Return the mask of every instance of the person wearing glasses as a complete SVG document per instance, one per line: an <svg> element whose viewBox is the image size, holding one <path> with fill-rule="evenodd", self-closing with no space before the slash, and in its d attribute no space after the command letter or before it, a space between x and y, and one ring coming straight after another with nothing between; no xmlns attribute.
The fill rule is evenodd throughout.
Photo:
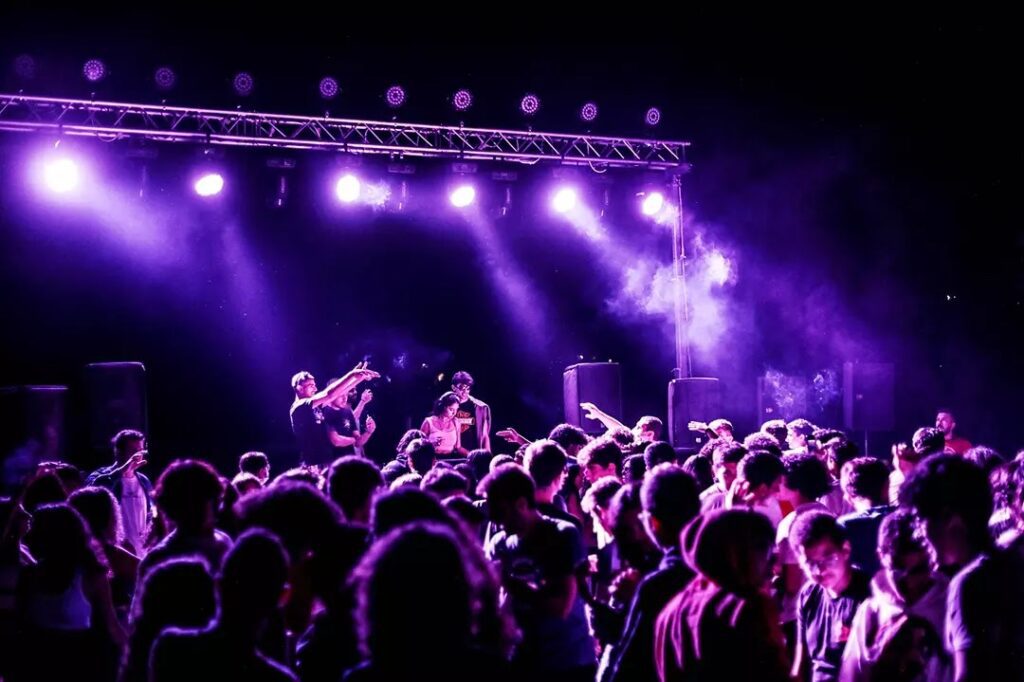
<svg viewBox="0 0 1024 682"><path fill-rule="evenodd" d="M459 371L452 376L452 393L458 398L459 402L455 415L455 419L459 426L461 448L468 452L478 449L490 450L491 411L488 405L470 394L475 382L469 372Z"/></svg>

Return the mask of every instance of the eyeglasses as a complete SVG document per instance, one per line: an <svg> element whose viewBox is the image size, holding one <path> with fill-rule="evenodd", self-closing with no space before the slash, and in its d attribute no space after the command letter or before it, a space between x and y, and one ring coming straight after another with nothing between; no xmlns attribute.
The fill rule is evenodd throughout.
<svg viewBox="0 0 1024 682"><path fill-rule="evenodd" d="M844 558L840 552L832 552L819 560L811 559L803 555L800 558L801 562L810 570L814 572L820 573L828 569L834 568L842 562Z"/></svg>

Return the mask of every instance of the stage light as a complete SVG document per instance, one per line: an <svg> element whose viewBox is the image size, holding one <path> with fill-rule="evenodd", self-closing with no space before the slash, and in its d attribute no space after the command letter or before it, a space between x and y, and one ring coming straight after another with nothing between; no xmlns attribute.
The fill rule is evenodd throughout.
<svg viewBox="0 0 1024 682"><path fill-rule="evenodd" d="M97 82L103 79L106 74L106 68L103 62L98 59L90 59L83 65L83 74L86 79L91 82Z"/></svg>
<svg viewBox="0 0 1024 682"><path fill-rule="evenodd" d="M237 95L245 97L250 95L254 89L255 81L251 74L244 72L238 72L233 79L233 86L234 90Z"/></svg>
<svg viewBox="0 0 1024 682"><path fill-rule="evenodd" d="M172 89L176 81L176 73L169 67L162 67L157 69L154 75L154 81L158 89L166 91Z"/></svg>
<svg viewBox="0 0 1024 682"><path fill-rule="evenodd" d="M323 99L334 99L340 92L340 88L336 79L332 77L329 76L322 78L319 84L319 93Z"/></svg>
<svg viewBox="0 0 1024 682"><path fill-rule="evenodd" d="M552 199L552 207L555 212L562 214L568 213L576 207L578 199L575 189L568 187L563 187L556 191Z"/></svg>
<svg viewBox="0 0 1024 682"><path fill-rule="evenodd" d="M212 172L204 174L197 179L194 184L194 190L200 197L211 197L217 195L223 190L225 182L223 176L218 173Z"/></svg>
<svg viewBox="0 0 1024 682"><path fill-rule="evenodd" d="M386 91L386 100L388 105L392 108L398 108L402 106L406 99L406 92L400 85L393 85Z"/></svg>
<svg viewBox="0 0 1024 682"><path fill-rule="evenodd" d="M520 109L523 114L530 116L536 114L540 106L540 100L535 94L527 94L522 99L520 103Z"/></svg>
<svg viewBox="0 0 1024 682"><path fill-rule="evenodd" d="M583 105L580 111L580 118L585 122L593 122L597 117L599 112L596 103L592 102L588 102Z"/></svg>
<svg viewBox="0 0 1024 682"><path fill-rule="evenodd" d="M641 206L642 213L647 216L654 216L660 212L664 206L664 195L660 192L649 192L644 197Z"/></svg>
<svg viewBox="0 0 1024 682"><path fill-rule="evenodd" d="M54 193L65 194L74 190L79 184L80 180L79 171L76 163L69 158L60 158L46 163L44 167L44 180L47 187Z"/></svg>
<svg viewBox="0 0 1024 682"><path fill-rule="evenodd" d="M465 89L460 89L453 95L452 102L455 109L459 111L465 111L472 107L473 99L471 92Z"/></svg>
<svg viewBox="0 0 1024 682"><path fill-rule="evenodd" d="M337 180L335 187L335 192L337 199L343 203L353 203L359 199L361 192L361 184L358 178L351 174L345 174Z"/></svg>
<svg viewBox="0 0 1024 682"><path fill-rule="evenodd" d="M661 111L656 107L650 107L645 114L645 124L652 127L658 125L661 119Z"/></svg>
<svg viewBox="0 0 1024 682"><path fill-rule="evenodd" d="M450 193L449 198L452 205L457 208L466 208L474 202L476 195L475 188L471 185L460 185Z"/></svg>
<svg viewBox="0 0 1024 682"><path fill-rule="evenodd" d="M707 258L707 272L712 281L720 285L724 285L729 280L730 272L730 264L727 258L720 252L714 250Z"/></svg>

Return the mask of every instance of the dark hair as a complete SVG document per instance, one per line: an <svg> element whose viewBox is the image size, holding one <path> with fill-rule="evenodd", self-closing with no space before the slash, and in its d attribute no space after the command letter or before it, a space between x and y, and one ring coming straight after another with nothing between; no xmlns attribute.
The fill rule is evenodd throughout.
<svg viewBox="0 0 1024 682"><path fill-rule="evenodd" d="M816 455L805 453L785 455L781 460L785 469L784 482L787 488L798 491L805 499L814 500L827 493L831 487L831 479L825 464L818 459Z"/></svg>
<svg viewBox="0 0 1024 682"><path fill-rule="evenodd" d="M935 454L940 454L944 451L945 445L945 434L940 430L933 427L922 427L915 431L912 438L912 446L916 454L923 458Z"/></svg>
<svg viewBox="0 0 1024 682"><path fill-rule="evenodd" d="M800 418L790 421L787 425L787 430L804 437L811 437L815 431L815 427L809 420Z"/></svg>
<svg viewBox="0 0 1024 682"><path fill-rule="evenodd" d="M661 419L655 416L642 416L638 421L637 426L642 430L649 431L653 433L655 439L660 438L663 428L663 423Z"/></svg>
<svg viewBox="0 0 1024 682"><path fill-rule="evenodd" d="M473 377L467 371L456 371L452 377L452 385L466 384L472 387L474 383Z"/></svg>
<svg viewBox="0 0 1024 682"><path fill-rule="evenodd" d="M138 440L144 440L145 437L143 433L137 430L129 429L125 429L120 431L112 438L111 443L115 456L119 459L123 452L129 441Z"/></svg>
<svg viewBox="0 0 1024 682"><path fill-rule="evenodd" d="M981 468L957 455L940 454L927 457L915 467L901 487L899 495L901 505L911 508L919 518L935 521L949 515L958 515L964 522L974 546L985 546L989 541L988 523L993 510L993 500L988 478Z"/></svg>
<svg viewBox="0 0 1024 682"><path fill-rule="evenodd" d="M71 494L67 502L80 513L87 524L93 536L102 543L118 544L123 536L123 531L120 506L114 496L108 489L97 486L83 487Z"/></svg>
<svg viewBox="0 0 1024 682"><path fill-rule="evenodd" d="M763 485L770 486L785 474L785 469L780 458L768 452L762 451L757 451L746 454L738 465L738 476L749 483L751 490Z"/></svg>
<svg viewBox="0 0 1024 682"><path fill-rule="evenodd" d="M524 459L524 465L533 479L537 488L546 488L554 483L562 474L565 470L568 456L559 444L552 440L544 439L532 443L527 447Z"/></svg>
<svg viewBox="0 0 1024 682"><path fill-rule="evenodd" d="M225 487L225 497L222 504L223 509L230 507L228 497L233 494L237 496L231 501L232 505L237 499L237 498L263 488L261 481L253 474L245 472L240 472L232 478L229 485Z"/></svg>
<svg viewBox="0 0 1024 682"><path fill-rule="evenodd" d="M327 479L327 489L329 497L338 505L347 519L352 519L360 509L367 509L373 494L385 484L380 471L373 462L363 457L351 455L339 458L331 465Z"/></svg>
<svg viewBox="0 0 1024 682"><path fill-rule="evenodd" d="M623 469L622 474L623 482L627 484L636 483L642 483L644 477L647 470L646 463L643 454L634 454L625 458L623 462Z"/></svg>
<svg viewBox="0 0 1024 682"><path fill-rule="evenodd" d="M100 573L105 575L109 569L103 551L90 532L82 516L72 507L66 503L45 504L33 512L31 524L24 541L36 560L35 568L44 571L55 591L64 591L79 570L91 574Z"/></svg>
<svg viewBox="0 0 1024 682"><path fill-rule="evenodd" d="M711 462L709 457L699 454L695 454L688 457L682 465L682 469L693 477L700 491L702 491L714 485L714 477Z"/></svg>
<svg viewBox="0 0 1024 682"><path fill-rule="evenodd" d="M492 472L500 466L507 464L514 464L515 460L512 456L505 454L501 454L493 456L489 463L488 474Z"/></svg>
<svg viewBox="0 0 1024 682"><path fill-rule="evenodd" d="M47 470L56 475L64 488L69 494L82 487L84 483L84 477L82 471L77 467L66 462L58 461L40 462L36 471Z"/></svg>
<svg viewBox="0 0 1024 682"><path fill-rule="evenodd" d="M843 468L848 493L853 496L870 500L873 505L885 504L888 496L889 470L885 463L874 457L858 457L846 463Z"/></svg>
<svg viewBox="0 0 1024 682"><path fill-rule="evenodd" d="M614 539L621 560L633 568L642 568L652 547L646 534L639 516L642 509L641 500L641 487L639 483L629 483L621 486L615 494L609 504L609 522L611 534Z"/></svg>
<svg viewBox="0 0 1024 682"><path fill-rule="evenodd" d="M773 419L765 422L761 425L760 431L764 432L775 439L779 447L783 447L787 441L788 429L786 422L782 419Z"/></svg>
<svg viewBox="0 0 1024 682"><path fill-rule="evenodd" d="M465 495L469 488L469 482L463 475L452 469L434 467L422 479L420 484L421 488L443 499L451 495Z"/></svg>
<svg viewBox="0 0 1024 682"><path fill-rule="evenodd" d="M433 416L438 417L442 416L447 408L452 405L458 405L460 402L457 396L452 392L446 392L435 401L432 411Z"/></svg>
<svg viewBox="0 0 1024 682"><path fill-rule="evenodd" d="M381 471L382 478L383 478L385 487L389 487L396 480L403 475L409 473L409 468L397 460L393 460L384 466Z"/></svg>
<svg viewBox="0 0 1024 682"><path fill-rule="evenodd" d="M478 482L489 473L490 463L493 455L489 450L483 449L476 449L469 452L467 461L472 471L472 477L474 481Z"/></svg>
<svg viewBox="0 0 1024 682"><path fill-rule="evenodd" d="M313 486L303 482L285 481L270 487L262 489L245 497L236 505L241 529L256 527L267 529L276 535L284 545L290 557L297 561L311 552L316 552L335 527L342 522L342 514L338 507Z"/></svg>
<svg viewBox="0 0 1024 682"><path fill-rule="evenodd" d="M693 477L681 468L672 464L661 464L652 469L648 474L641 487L642 508L661 524L666 536L677 538L683 527L700 512L700 506L698 485Z"/></svg>
<svg viewBox="0 0 1024 682"><path fill-rule="evenodd" d="M404 453L409 444L415 440L426 438L426 434L421 429L408 429L403 435L398 442L395 453L400 454Z"/></svg>
<svg viewBox="0 0 1024 682"><path fill-rule="evenodd" d="M719 441L712 451L712 464L719 466L726 464L738 464L743 458L747 454L747 450L740 444L735 442Z"/></svg>
<svg viewBox="0 0 1024 682"><path fill-rule="evenodd" d="M878 555L893 557L927 550L917 529L917 525L914 515L910 509L898 508L884 517L879 528L878 539Z"/></svg>
<svg viewBox="0 0 1024 682"><path fill-rule="evenodd" d="M456 517L469 526L474 528L487 521L487 517L484 511L465 495L454 495L449 497L442 502L442 506L451 514Z"/></svg>
<svg viewBox="0 0 1024 682"><path fill-rule="evenodd" d="M826 540L832 541L837 547L841 547L848 539L846 531L838 522L837 518L828 512L815 510L805 512L796 516L789 534L789 541L794 548L800 547L806 550Z"/></svg>
<svg viewBox="0 0 1024 682"><path fill-rule="evenodd" d="M29 513L34 513L36 509L44 505L65 502L67 498L67 491L57 475L51 471L43 471L33 476L24 487L21 496L21 503Z"/></svg>
<svg viewBox="0 0 1024 682"><path fill-rule="evenodd" d="M763 432L756 432L746 436L743 440L742 444L748 451L757 450L772 451L773 449L778 452L781 457L781 445L777 439L773 436Z"/></svg>
<svg viewBox="0 0 1024 682"><path fill-rule="evenodd" d="M276 536L263 528L254 528L244 532L226 553L218 579L222 621L224 617L260 620L267 617L276 609L288 578L289 563L284 547Z"/></svg>
<svg viewBox="0 0 1024 682"><path fill-rule="evenodd" d="M621 469L623 454L619 445L609 438L602 438L591 442L579 452L577 459L582 468L593 464L597 466L606 467L614 464L618 473Z"/></svg>
<svg viewBox="0 0 1024 682"><path fill-rule="evenodd" d="M535 508L535 482L521 466L514 464L502 464L484 478L478 486L477 494L487 498L489 502L504 502L512 505L519 499L525 499L530 508Z"/></svg>
<svg viewBox="0 0 1024 682"><path fill-rule="evenodd" d="M276 486L282 483L290 482L295 483L303 483L309 485L318 490L322 489L323 480L320 474L307 466L300 466L289 469L275 477L271 483L270 487Z"/></svg>
<svg viewBox="0 0 1024 682"><path fill-rule="evenodd" d="M591 513L595 508L605 509L609 508L611 501L614 496L623 485L618 479L612 476L601 477L589 487L584 495L581 506L586 513Z"/></svg>
<svg viewBox="0 0 1024 682"><path fill-rule="evenodd" d="M676 463L677 459L676 453L673 447L668 442L662 441L655 441L648 444L645 448L643 454L647 469L650 470L661 464L668 463Z"/></svg>
<svg viewBox="0 0 1024 682"><path fill-rule="evenodd" d="M573 446L583 447L590 441L584 429L574 425L564 423L556 426L549 432L548 439L552 440L559 444L562 448L567 450Z"/></svg>
<svg viewBox="0 0 1024 682"><path fill-rule="evenodd" d="M405 487L383 493L375 498L371 512L371 526L373 537L380 539L395 529L418 521L449 522L450 518L441 503L434 495L413 487Z"/></svg>
<svg viewBox="0 0 1024 682"><path fill-rule="evenodd" d="M410 469L414 472L423 476L432 468L436 459L436 451L432 443L424 439L420 439L410 443L406 452Z"/></svg>
<svg viewBox="0 0 1024 682"><path fill-rule="evenodd" d="M837 471L841 471L842 467L848 462L856 458L860 455L860 449L854 441L843 438L826 442L825 447L827 453L834 463Z"/></svg>
<svg viewBox="0 0 1024 682"><path fill-rule="evenodd" d="M243 454L239 460L239 471L256 475L264 468L269 468L269 461L265 453L256 451L252 451Z"/></svg>
<svg viewBox="0 0 1024 682"><path fill-rule="evenodd" d="M190 459L173 461L159 478L156 488L156 500L164 514L179 527L191 530L199 529L206 519L206 510L210 504L215 512L224 490L222 482L216 471L205 461Z"/></svg>
<svg viewBox="0 0 1024 682"><path fill-rule="evenodd" d="M978 445L971 448L963 455L966 460L970 461L978 466L988 474L1004 463L1005 459L994 449L990 447L982 445Z"/></svg>

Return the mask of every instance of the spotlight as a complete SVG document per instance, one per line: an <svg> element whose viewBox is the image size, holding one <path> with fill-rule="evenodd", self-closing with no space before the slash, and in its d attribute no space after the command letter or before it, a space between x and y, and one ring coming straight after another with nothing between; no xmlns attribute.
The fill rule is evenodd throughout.
<svg viewBox="0 0 1024 682"><path fill-rule="evenodd" d="M644 196L641 207L643 214L647 216L654 216L660 212L664 205L664 195L660 192L651 192Z"/></svg>
<svg viewBox="0 0 1024 682"><path fill-rule="evenodd" d="M83 65L83 74L86 79L91 82L97 82L103 79L106 74L106 68L103 62L98 59L90 59Z"/></svg>
<svg viewBox="0 0 1024 682"><path fill-rule="evenodd" d="M340 92L340 88L336 79L332 77L328 76L323 78L322 78L319 84L319 90L320 94L323 99L334 99Z"/></svg>
<svg viewBox="0 0 1024 682"><path fill-rule="evenodd" d="M213 172L211 173L206 173L199 177L194 184L194 190L200 197L209 197L217 195L223 190L225 182L223 177L218 173Z"/></svg>
<svg viewBox="0 0 1024 682"><path fill-rule="evenodd" d="M154 75L154 81L158 89L166 91L172 89L176 81L176 73L169 67L162 67L157 69Z"/></svg>
<svg viewBox="0 0 1024 682"><path fill-rule="evenodd" d="M46 163L44 167L44 180L47 187L54 193L65 194L74 190L79 185L79 172L75 162L67 158L61 158Z"/></svg>
<svg viewBox="0 0 1024 682"><path fill-rule="evenodd" d="M400 85L393 85L386 91L386 100L388 105L392 108L398 108L402 106L406 99L406 92Z"/></svg>
<svg viewBox="0 0 1024 682"><path fill-rule="evenodd" d="M719 285L723 285L729 280L730 272L730 264L728 260L722 253L715 251L710 254L707 259L707 272L712 281Z"/></svg>
<svg viewBox="0 0 1024 682"><path fill-rule="evenodd" d="M351 174L345 174L336 182L335 191L338 200L344 203L353 203L359 199L361 191L361 184L358 178Z"/></svg>
<svg viewBox="0 0 1024 682"><path fill-rule="evenodd" d="M475 188L471 185L460 185L450 193L449 198L452 205L457 208L463 208L467 207L473 203L476 195Z"/></svg>
<svg viewBox="0 0 1024 682"><path fill-rule="evenodd" d="M238 72L233 79L233 87L236 94L243 97L249 96L253 91L255 82L251 74L244 72Z"/></svg>
<svg viewBox="0 0 1024 682"><path fill-rule="evenodd" d="M645 114L645 124L652 127L659 124L661 117L661 111L656 107L650 107Z"/></svg>
<svg viewBox="0 0 1024 682"><path fill-rule="evenodd" d="M472 93L466 89L460 89L453 95L452 102L455 109L459 111L466 111L472 106L473 100Z"/></svg>
<svg viewBox="0 0 1024 682"><path fill-rule="evenodd" d="M533 94L527 94L522 99L520 103L520 108L523 114L530 116L536 114L540 106L539 98Z"/></svg>
<svg viewBox="0 0 1024 682"><path fill-rule="evenodd" d="M578 199L576 191L572 188L568 187L563 187L554 194L552 200L552 207L555 212L562 214L568 213L576 207Z"/></svg>
<svg viewBox="0 0 1024 682"><path fill-rule="evenodd" d="M592 102L588 102L583 105L580 111L580 118L585 122L593 122L597 117L599 112L596 103Z"/></svg>

